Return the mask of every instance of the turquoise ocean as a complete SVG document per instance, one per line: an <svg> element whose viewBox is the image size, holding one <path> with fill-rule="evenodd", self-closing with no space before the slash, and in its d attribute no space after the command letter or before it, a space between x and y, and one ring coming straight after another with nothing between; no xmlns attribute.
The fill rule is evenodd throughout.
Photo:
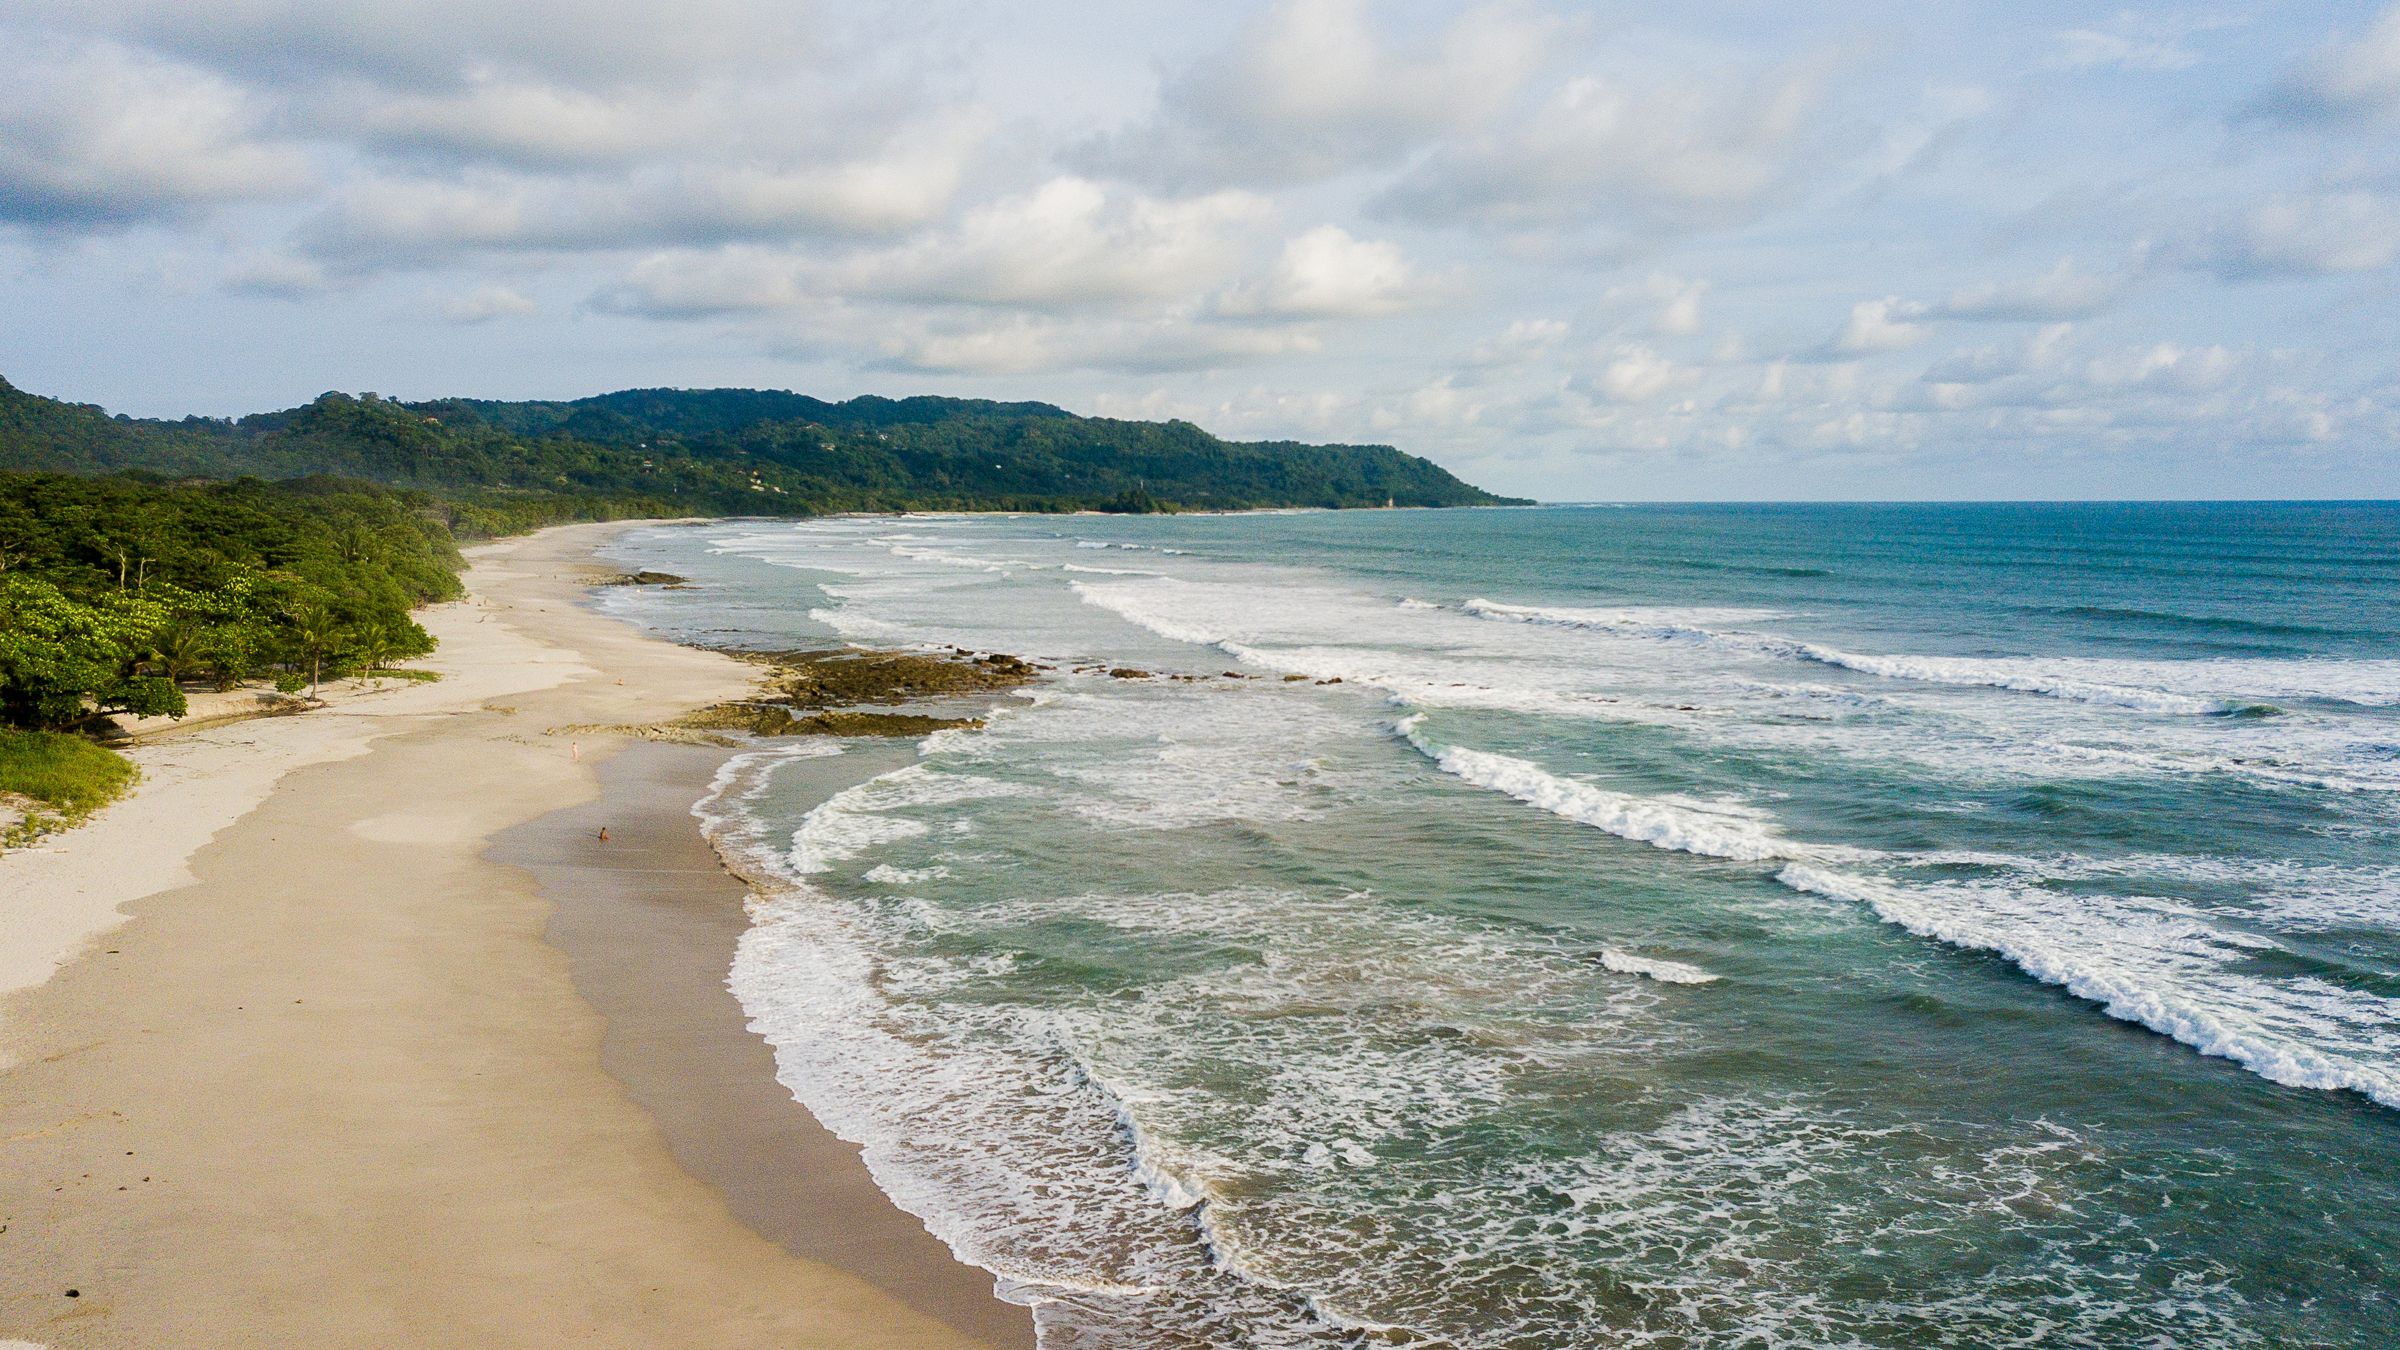
<svg viewBox="0 0 2400 1350"><path fill-rule="evenodd" d="M813 805L793 767L839 743L769 742L734 758L698 811L721 847L767 878L730 979L796 1097L863 1152L892 1197L1035 1313L1046 1347L2152 1347L2400 1345L2400 506L2369 504L1597 507L1173 517L908 516L641 528L613 556L694 579L692 590L611 589L599 603L677 639L749 648L929 644L1011 652L1061 667L972 732L937 732L907 765Z"/></svg>

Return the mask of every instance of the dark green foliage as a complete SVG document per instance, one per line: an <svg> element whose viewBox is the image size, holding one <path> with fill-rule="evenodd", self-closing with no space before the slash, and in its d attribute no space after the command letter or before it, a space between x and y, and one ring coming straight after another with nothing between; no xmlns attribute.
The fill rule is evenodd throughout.
<svg viewBox="0 0 2400 1350"><path fill-rule="evenodd" d="M1169 509L1147 490L1145 485L1138 484L1127 489L1100 506L1101 511L1113 514L1148 514L1161 512Z"/></svg>
<svg viewBox="0 0 2400 1350"><path fill-rule="evenodd" d="M104 595L89 603L73 600L49 583L31 575L0 575L0 720L16 726L61 727L74 725L112 711L181 716L185 701L172 683L145 673L140 660L168 619L166 607L138 595Z"/></svg>
<svg viewBox="0 0 2400 1350"><path fill-rule="evenodd" d="M281 482L171 483L137 476L85 477L0 471L0 721L18 726L70 728L111 712L180 716L185 704L177 682L205 678L225 685L281 666L313 683L327 673L366 669L431 651L434 640L408 616L417 605L459 594L459 556L435 502L378 486L318 478Z"/></svg>
<svg viewBox="0 0 2400 1350"><path fill-rule="evenodd" d="M1386 447L1225 442L1186 422L1150 423L1078 417L1046 404L936 398L820 400L786 392L746 390L631 390L568 402L502 402L456 399L410 404L368 395L326 394L306 406L234 420L139 421L25 394L0 381L0 466L89 473L136 467L175 475L295 477L330 473L437 493L446 522L461 537L508 532L566 520L678 514L787 515L886 509L1132 510L1475 505L1504 503L1426 461Z"/></svg>

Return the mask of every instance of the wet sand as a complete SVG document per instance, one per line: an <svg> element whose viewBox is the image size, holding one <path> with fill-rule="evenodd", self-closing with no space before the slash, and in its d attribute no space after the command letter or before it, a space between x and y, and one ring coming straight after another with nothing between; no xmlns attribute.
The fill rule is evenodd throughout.
<svg viewBox="0 0 2400 1350"><path fill-rule="evenodd" d="M694 746L636 743L600 768L601 797L503 832L486 857L528 870L556 906L547 935L570 958L577 989L606 1022L600 1062L660 1125L679 1164L725 1196L737 1218L795 1254L856 1275L891 1291L911 1308L995 1345L1032 1345L1026 1310L994 1300L990 1275L960 1265L915 1219L892 1207L875 1186L856 1149L820 1126L776 1080L774 1058L725 984L733 948L746 926L747 885L725 869L690 812L729 752ZM782 791L796 794L803 774L816 801L913 760L913 741L856 744L840 756L794 762L781 773Z"/></svg>

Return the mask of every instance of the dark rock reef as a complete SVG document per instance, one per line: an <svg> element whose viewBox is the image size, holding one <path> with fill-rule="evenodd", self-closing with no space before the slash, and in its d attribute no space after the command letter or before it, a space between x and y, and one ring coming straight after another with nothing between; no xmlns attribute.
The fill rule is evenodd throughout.
<svg viewBox="0 0 2400 1350"><path fill-rule="evenodd" d="M861 711L861 705L887 705L993 695L1027 683L1048 669L1004 653L979 654L958 650L946 654L842 649L829 651L729 652L733 656L769 667L759 697L716 704L666 722L648 725L563 727L556 732L619 733L660 740L733 746L735 733L766 737L810 735L915 737L946 729L979 728L984 719L922 712Z"/></svg>

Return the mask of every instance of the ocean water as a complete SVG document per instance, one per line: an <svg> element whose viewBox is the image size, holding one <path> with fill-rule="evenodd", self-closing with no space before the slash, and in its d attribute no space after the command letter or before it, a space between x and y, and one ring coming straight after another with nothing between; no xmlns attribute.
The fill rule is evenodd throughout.
<svg viewBox="0 0 2400 1350"><path fill-rule="evenodd" d="M1009 651L1062 666L974 733L937 733L908 765L809 810L778 786L780 767L829 745L766 746L734 760L701 810L721 844L772 878L730 976L796 1096L864 1152L884 1188L1036 1314L1045 1346L1866 1347L2400 1345L2400 508L2387 505L1602 507L1164 518L916 517L666 526L626 537L623 561L695 577L693 591L611 590L602 602L676 637L749 646L932 643ZM1202 678L1110 679L1093 664Z"/></svg>

